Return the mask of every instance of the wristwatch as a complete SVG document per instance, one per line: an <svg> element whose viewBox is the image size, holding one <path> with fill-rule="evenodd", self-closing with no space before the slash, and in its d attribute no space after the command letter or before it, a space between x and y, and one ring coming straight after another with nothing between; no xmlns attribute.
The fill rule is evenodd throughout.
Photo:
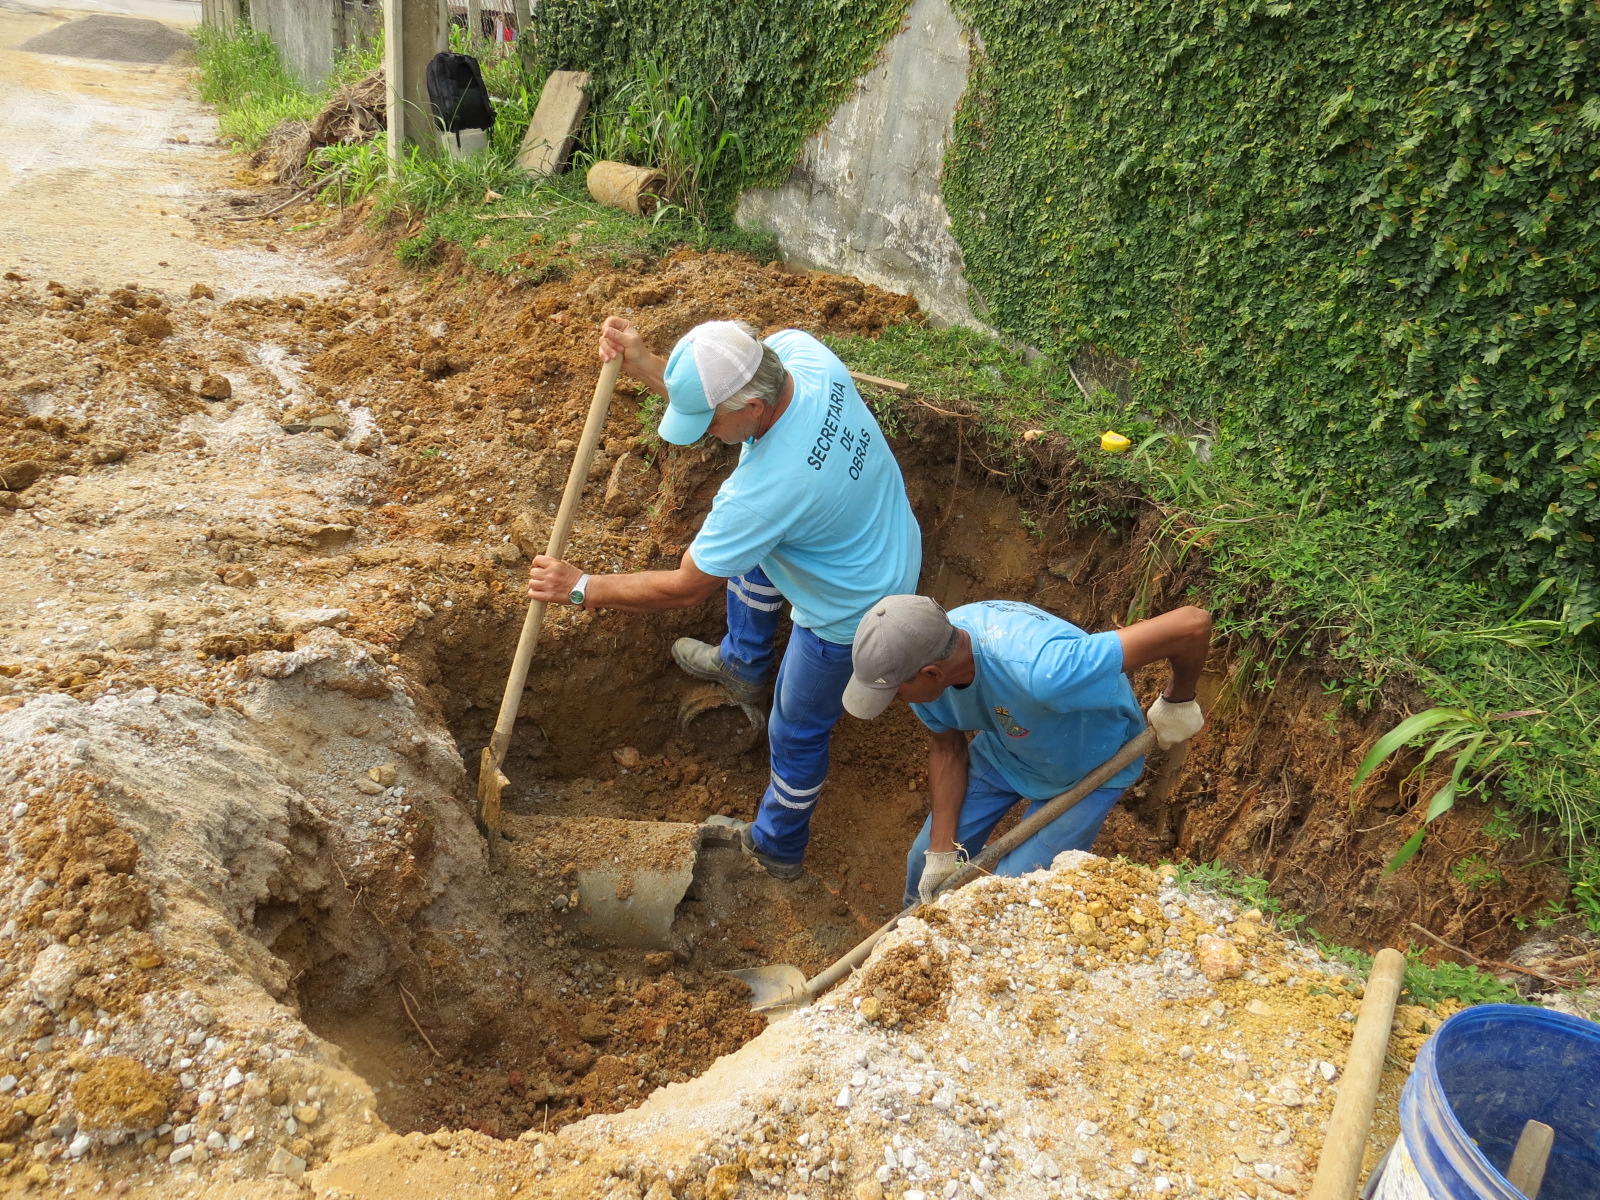
<svg viewBox="0 0 1600 1200"><path fill-rule="evenodd" d="M587 572L580 576L569 595L569 602L576 606L582 606L585 601L587 588L591 577Z"/></svg>

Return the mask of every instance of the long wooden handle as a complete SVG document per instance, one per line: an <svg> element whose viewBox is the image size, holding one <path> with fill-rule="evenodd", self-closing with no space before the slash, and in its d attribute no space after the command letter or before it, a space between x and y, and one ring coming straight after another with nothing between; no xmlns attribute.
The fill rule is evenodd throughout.
<svg viewBox="0 0 1600 1200"><path fill-rule="evenodd" d="M1368 978L1344 1072L1308 1200L1350 1200L1355 1197L1396 1006L1406 966L1405 955L1388 947L1378 953Z"/></svg>
<svg viewBox="0 0 1600 1200"><path fill-rule="evenodd" d="M603 430L622 363L619 356L603 365L547 545L546 555L561 558ZM505 758L547 606L544 601L533 600L527 612L487 753L480 769L498 770Z"/></svg>
<svg viewBox="0 0 1600 1200"><path fill-rule="evenodd" d="M941 883L935 895L955 890L980 875L988 873L1002 858L1086 797L1135 760L1156 747L1155 733L1147 729L1126 743L1113 757L1094 769L1072 788L1053 799L990 845L975 859L967 863ZM922 906L920 902L891 919L833 964L807 982L804 995L813 999L836 984L864 961L882 938L906 916L916 914Z"/></svg>

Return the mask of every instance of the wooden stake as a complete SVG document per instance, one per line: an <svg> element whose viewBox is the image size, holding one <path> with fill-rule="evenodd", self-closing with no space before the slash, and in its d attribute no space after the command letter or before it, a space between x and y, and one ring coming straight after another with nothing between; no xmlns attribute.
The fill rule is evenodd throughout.
<svg viewBox="0 0 1600 1200"><path fill-rule="evenodd" d="M1308 1200L1351 1200L1355 1196L1393 1021L1393 1017L1406 966L1405 955L1389 947L1379 951L1368 978L1337 1099Z"/></svg>
<svg viewBox="0 0 1600 1200"><path fill-rule="evenodd" d="M1520 1134L1507 1174L1508 1181L1529 1200L1537 1200L1553 1145L1554 1132L1551 1126L1535 1120L1528 1120Z"/></svg>

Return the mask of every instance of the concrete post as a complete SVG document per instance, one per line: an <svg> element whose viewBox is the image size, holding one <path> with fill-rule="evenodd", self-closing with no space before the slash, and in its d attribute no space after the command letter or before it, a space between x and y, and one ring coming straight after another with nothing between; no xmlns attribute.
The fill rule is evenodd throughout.
<svg viewBox="0 0 1600 1200"><path fill-rule="evenodd" d="M445 6L437 0L384 0L386 100L388 117L387 142L391 174L396 172L407 142L417 144L431 153L438 144L426 86L426 67L431 57L447 45L448 27Z"/></svg>
<svg viewBox="0 0 1600 1200"><path fill-rule="evenodd" d="M526 44L526 40L531 31L531 0L513 0L514 22L518 43Z"/></svg>
<svg viewBox="0 0 1600 1200"><path fill-rule="evenodd" d="M201 0L201 20L203 25L226 31L233 29L239 19L239 0Z"/></svg>
<svg viewBox="0 0 1600 1200"><path fill-rule="evenodd" d="M475 55L479 53L480 45L483 40L482 25L482 9L481 0L467 0L467 38L466 42L467 52Z"/></svg>

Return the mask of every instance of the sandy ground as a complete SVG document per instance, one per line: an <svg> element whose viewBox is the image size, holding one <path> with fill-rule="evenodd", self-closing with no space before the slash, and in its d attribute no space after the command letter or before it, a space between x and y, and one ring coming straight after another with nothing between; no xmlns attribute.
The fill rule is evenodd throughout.
<svg viewBox="0 0 1600 1200"><path fill-rule="evenodd" d="M15 48L30 37L90 12L106 12L190 23L198 6L158 0L131 0L71 8L37 7L13 2L0 6L0 233L0 269L70 284L112 287L127 284L186 292L195 280L206 279L221 297L247 292L321 290L339 278L327 268L238 241L222 244L202 232L203 208L224 207L221 193L232 185L237 161L217 144L214 119L189 97L185 83L192 64L179 61L150 66L29 53Z"/></svg>

